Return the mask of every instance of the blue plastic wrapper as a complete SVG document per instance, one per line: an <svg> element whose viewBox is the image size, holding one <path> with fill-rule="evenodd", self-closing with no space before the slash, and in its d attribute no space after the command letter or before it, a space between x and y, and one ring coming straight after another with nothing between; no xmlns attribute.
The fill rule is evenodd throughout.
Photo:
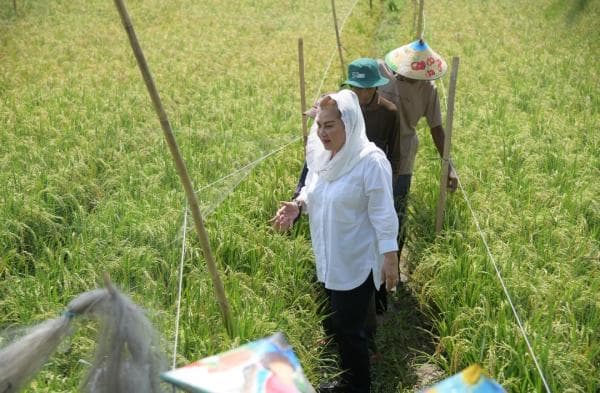
<svg viewBox="0 0 600 393"><path fill-rule="evenodd" d="M421 391L421 393L507 393L498 383L484 375L481 368L477 365L472 365L461 372L443 380L432 386L426 389Z"/></svg>

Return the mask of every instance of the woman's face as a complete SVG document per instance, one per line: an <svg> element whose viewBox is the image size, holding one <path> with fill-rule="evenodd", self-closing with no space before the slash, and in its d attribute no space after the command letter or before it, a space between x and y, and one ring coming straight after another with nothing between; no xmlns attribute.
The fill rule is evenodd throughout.
<svg viewBox="0 0 600 393"><path fill-rule="evenodd" d="M326 150L332 151L332 157L342 148L346 141L346 137L344 124L341 119L340 114L335 105L329 105L319 109L316 119L317 127L317 133Z"/></svg>

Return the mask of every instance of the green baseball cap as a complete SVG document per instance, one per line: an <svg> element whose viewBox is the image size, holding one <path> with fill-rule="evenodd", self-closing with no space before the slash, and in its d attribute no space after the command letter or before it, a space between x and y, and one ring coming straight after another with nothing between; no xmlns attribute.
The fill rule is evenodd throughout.
<svg viewBox="0 0 600 393"><path fill-rule="evenodd" d="M348 65L348 79L341 84L344 85L348 85L360 88L373 88L387 84L389 80L381 75L378 63L375 59L367 58L359 58Z"/></svg>

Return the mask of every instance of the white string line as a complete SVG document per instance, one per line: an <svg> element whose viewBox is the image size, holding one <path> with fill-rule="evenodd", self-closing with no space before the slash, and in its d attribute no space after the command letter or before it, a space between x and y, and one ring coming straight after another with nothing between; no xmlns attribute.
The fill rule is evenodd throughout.
<svg viewBox="0 0 600 393"><path fill-rule="evenodd" d="M313 102L317 102L316 101L319 97L321 93L322 88L330 67L333 61L335 54L335 50L331 55L328 63L318 88L314 99Z"/></svg>
<svg viewBox="0 0 600 393"><path fill-rule="evenodd" d="M340 36L343 31L343 29L347 20L352 13L355 7L358 2L358 0L356 0L353 4L349 11L346 15L340 27Z"/></svg>
<svg viewBox="0 0 600 393"><path fill-rule="evenodd" d="M211 203L213 204L205 208L201 211L207 216L213 213L219 206L235 189L249 174L252 169L270 156L284 149L290 145L296 142L302 137L298 136L294 137L292 141L272 152L264 156L250 164L246 165L244 168L239 169L236 173L246 171L244 175L239 177L235 183L230 186L227 192L222 192L218 194L218 198Z"/></svg>
<svg viewBox="0 0 600 393"><path fill-rule="evenodd" d="M199 192L214 185L223 181L247 169L255 166L269 157L284 149L299 140L302 136L297 136L292 138L289 142L273 151L244 166L225 176L221 178L199 188L196 192Z"/></svg>
<svg viewBox="0 0 600 393"><path fill-rule="evenodd" d="M489 258L492 263L502 287L519 327L521 333L525 341L546 390L549 393L551 392L533 349L530 343L520 318L512 301L510 294L494 258L490 250L480 225L461 182L457 170L456 175L458 183L466 203L470 211L479 234L484 244ZM446 101L446 97L444 83L440 80L441 91L444 102ZM423 14L423 36L425 29L425 17ZM451 160L448 160L452 167L456 168L454 164Z"/></svg>
<svg viewBox="0 0 600 393"><path fill-rule="evenodd" d="M183 271L184 259L186 252L186 239L187 229L188 205L186 200L186 203L184 213L182 229L181 228L182 236L182 246L179 270L178 285L178 292L176 308L175 327L175 332L173 352L172 368L176 368L176 358L178 343L179 328L181 305ZM201 188L200 190L204 189L224 180L248 168L255 166L269 157L284 149L301 138L298 136L293 138L290 142L267 154L252 162L232 173L224 177ZM224 199L229 193L222 198ZM239 181L234 187L238 185Z"/></svg>
<svg viewBox="0 0 600 393"><path fill-rule="evenodd" d="M485 236L482 231L477 218L473 210L469 200L457 173L458 184L462 192L464 198L473 218L473 219L486 250L489 258L492 263L507 299L517 322L522 335L525 341L529 351L533 359L538 372L541 378L545 388L548 393L552 393L547 383L534 351L530 343L520 318L512 301L510 294L499 269L487 243ZM450 163L454 166L452 162Z"/></svg>
<svg viewBox="0 0 600 393"><path fill-rule="evenodd" d="M332 48L332 53L330 57L326 68L316 93L315 97L313 101L314 102L319 98L323 86L334 58L336 54L336 48L337 44ZM356 0L345 17L341 24L339 33L342 34L345 25L348 19L352 13L355 7L359 0Z"/></svg>
<svg viewBox="0 0 600 393"><path fill-rule="evenodd" d="M300 136L298 136L293 138L290 142L283 146L268 154L225 176L211 183L204 186L197 190L197 192L201 191L223 181L232 176L247 169L247 168L256 166L260 162L288 146L300 139ZM315 102L320 95L322 87L327 76L334 57L336 52L335 53L335 46L332 50L332 54L329 61L322 78L314 100ZM343 21L340 28L340 33L342 32L347 20L352 13L355 7L359 0L355 0L353 5Z"/></svg>
<svg viewBox="0 0 600 393"><path fill-rule="evenodd" d="M176 318L175 331L172 366L172 369L175 369L176 365L176 358L178 343L178 336L180 316L181 307L182 287L183 270L185 253L186 239L187 228L188 206L186 200L182 230L182 247L179 270L178 285L177 305L176 310ZM173 389L175 390L175 386Z"/></svg>
<svg viewBox="0 0 600 393"><path fill-rule="evenodd" d="M493 265L502 286L505 294L513 312L525 341L534 361L535 365L540 376L548 393L551 392L547 384L546 380L525 332L520 319L512 302L510 295L499 270L495 261L490 251L478 221L472 208L469 200L463 187L458 174L458 171L455 170L459 186L460 186L463 196L472 215L478 231L482 239L489 257ZM444 84L440 79L441 94L444 104L447 101ZM449 161L450 165L455 168L454 164L450 159Z"/></svg>
<svg viewBox="0 0 600 393"><path fill-rule="evenodd" d="M176 357L178 341L181 300L183 269L185 250L187 227L187 215L188 207L186 201L186 206L184 214L184 222L182 226L182 250L180 262L177 307L176 316L175 335L172 368L175 368L176 364ZM299 140L301 136L295 136L290 142L254 161L222 178L200 188L198 191L203 190L249 168L252 168L269 157L284 149L293 143ZM315 100L317 99L332 62L335 51L335 46L328 65L326 69L316 96ZM346 22L359 0L356 0L344 20L340 29L340 34ZM243 178L233 187L232 191L243 179ZM228 194L220 201L224 200ZM218 205L214 207L216 209Z"/></svg>
<svg viewBox="0 0 600 393"><path fill-rule="evenodd" d="M510 295L495 261L490 251L478 221L472 208L469 200L463 187L458 174L458 171L455 171L459 185L461 189L463 196L472 215L480 236L482 239L489 257L493 265L502 286L505 294L513 312L530 353L531 354L538 372L548 393L551 392L547 384L546 380L525 332L520 319L512 302ZM442 97L446 102L446 97L444 84L440 82ZM456 168L451 160L448 160L452 167Z"/></svg>
<svg viewBox="0 0 600 393"><path fill-rule="evenodd" d="M441 107L446 107L447 105L446 101L447 101L444 84L442 80L440 79L439 78L440 83L439 84L441 87L441 94L443 101L443 106Z"/></svg>

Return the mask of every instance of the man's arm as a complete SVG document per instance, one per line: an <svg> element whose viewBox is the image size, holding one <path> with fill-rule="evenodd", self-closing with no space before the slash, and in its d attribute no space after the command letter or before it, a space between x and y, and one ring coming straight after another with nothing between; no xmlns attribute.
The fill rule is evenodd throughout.
<svg viewBox="0 0 600 393"><path fill-rule="evenodd" d="M443 127L440 125L430 129L431 134L432 138L440 157L443 157L443 152L445 137L445 133ZM453 193L456 189L458 184L457 174L451 164L449 166L448 181L447 185L449 190Z"/></svg>
<svg viewBox="0 0 600 393"><path fill-rule="evenodd" d="M308 172L308 168L306 163L305 161L300 175L300 176L298 180L297 185L292 197L292 200L296 198L300 193L301 190L304 186L306 181L306 177Z"/></svg>
<svg viewBox="0 0 600 393"><path fill-rule="evenodd" d="M400 145L401 147L400 138L400 120L398 112L394 112L394 121L393 128L389 135L388 144L388 159L390 162L392 169L392 184L396 185L396 180L398 176L399 172L401 158L400 151L401 153Z"/></svg>

